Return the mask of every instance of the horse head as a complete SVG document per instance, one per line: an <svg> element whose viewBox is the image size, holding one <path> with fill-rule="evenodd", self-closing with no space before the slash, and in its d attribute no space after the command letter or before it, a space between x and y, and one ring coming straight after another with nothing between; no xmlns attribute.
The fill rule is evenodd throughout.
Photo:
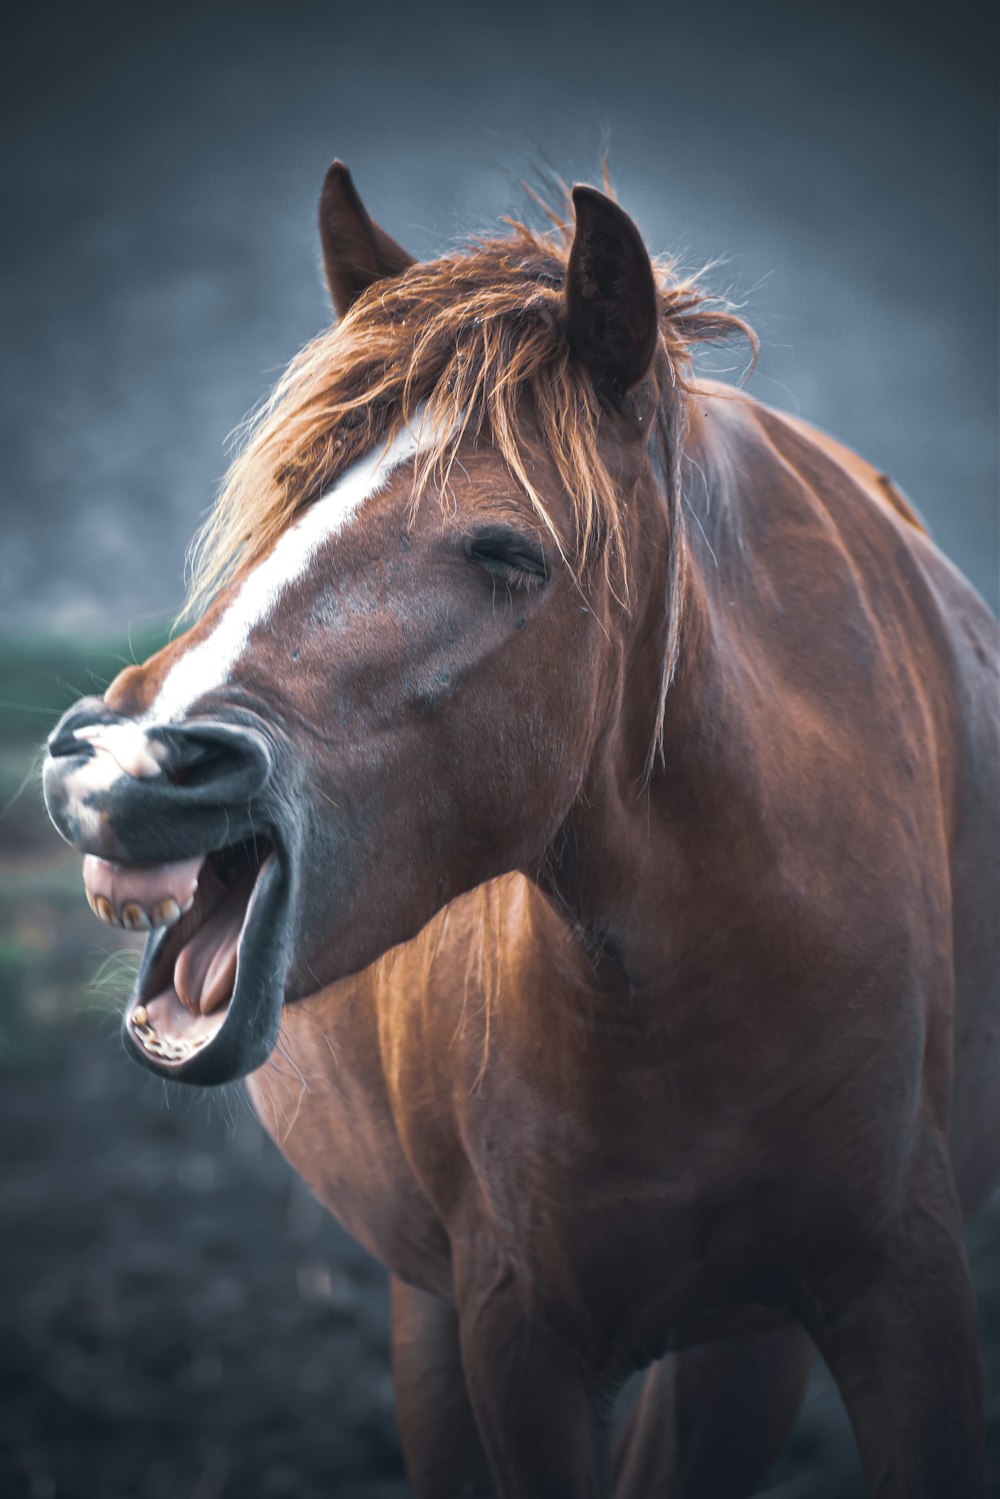
<svg viewBox="0 0 1000 1499"><path fill-rule="evenodd" d="M203 540L200 596L212 595L196 623L143 664L126 668L102 695L78 701L51 735L44 774L46 804L60 834L84 855L88 899L103 920L150 933L124 1026L130 1052L158 1073L200 1084L223 1082L261 1066L276 1042L282 1007L363 968L411 936L456 895L509 870L546 871L599 761L640 780L670 654L670 559L677 549L664 471L677 458L666 390L677 377L669 330L697 326L698 299L662 284L633 223L610 198L586 186L574 189L575 222L553 238L524 230L420 266L369 218L343 165L332 166L319 205L325 272L339 321L294 363L233 473Z"/></svg>

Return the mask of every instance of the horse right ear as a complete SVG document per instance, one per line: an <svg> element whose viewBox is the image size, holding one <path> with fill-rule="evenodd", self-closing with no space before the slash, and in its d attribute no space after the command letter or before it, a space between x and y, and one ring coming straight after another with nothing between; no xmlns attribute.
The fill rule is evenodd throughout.
<svg viewBox="0 0 1000 1499"><path fill-rule="evenodd" d="M612 199L592 187L577 184L572 190L576 227L566 275L566 305L571 352L587 367L598 390L618 397L644 377L654 356L658 338L658 298L651 262L636 225Z"/></svg>
<svg viewBox="0 0 1000 1499"><path fill-rule="evenodd" d="M362 292L377 281L398 275L415 263L414 259L372 220L361 201L348 170L342 162L335 160L326 174L319 202L319 222L325 276L336 313L341 318L348 312Z"/></svg>

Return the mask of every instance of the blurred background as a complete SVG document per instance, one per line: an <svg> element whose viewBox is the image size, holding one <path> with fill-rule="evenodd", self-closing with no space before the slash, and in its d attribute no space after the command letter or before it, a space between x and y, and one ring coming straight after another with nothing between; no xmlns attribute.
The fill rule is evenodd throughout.
<svg viewBox="0 0 1000 1499"><path fill-rule="evenodd" d="M315 197L330 158L344 158L374 216L416 255L431 256L525 205L517 179L541 167L597 182L605 149L620 198L656 251L673 251L688 267L719 259L711 282L743 302L763 341L751 392L826 427L888 471L918 505L939 543L996 609L998 591L996 18L994 7L755 3L469 6L179 3L164 7L29 5L4 22L3 167L0 593L0 1495L44 1499L203 1499L406 1495L392 1417L384 1275L322 1213L267 1142L238 1091L201 1097L166 1089L123 1058L114 1017L132 957L89 916L77 865L44 822L35 771L38 745L58 712L161 639L182 600L184 549L226 466L226 438L327 315L315 229ZM842 1411L821 1370L768 1494L843 1499L864 1493ZM993 1491L1000 1494L1000 1205L992 1206L969 1234L985 1338Z"/></svg>

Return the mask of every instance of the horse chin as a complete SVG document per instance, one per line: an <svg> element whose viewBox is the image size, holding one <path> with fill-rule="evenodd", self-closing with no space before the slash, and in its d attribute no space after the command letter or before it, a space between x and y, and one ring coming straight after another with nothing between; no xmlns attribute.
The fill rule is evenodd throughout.
<svg viewBox="0 0 1000 1499"><path fill-rule="evenodd" d="M140 970L123 1018L123 1037L129 1054L159 1076L199 1086L219 1085L245 1076L265 1063L277 1041L290 950L288 880L280 847L270 841L256 845L241 845L208 853L197 867L197 886L186 910L166 929L149 933Z"/></svg>

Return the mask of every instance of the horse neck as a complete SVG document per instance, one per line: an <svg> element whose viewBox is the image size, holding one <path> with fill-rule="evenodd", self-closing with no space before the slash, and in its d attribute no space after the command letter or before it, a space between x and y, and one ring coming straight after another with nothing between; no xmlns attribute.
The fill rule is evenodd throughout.
<svg viewBox="0 0 1000 1499"><path fill-rule="evenodd" d="M732 689L727 666L729 619L720 619L717 581L706 576L715 566L711 532L692 535L689 523L679 659L666 699L662 747L650 759L670 610L682 604L669 596L663 564L641 581L642 600L629 617L620 664L610 674L619 684L582 793L565 826L557 849L537 879L586 937L611 988L639 990L657 982L667 960L664 948L681 938L676 915L698 884L693 868L711 863L713 842L718 857L724 860L735 820L754 818L753 787L746 779L739 754L751 731L744 706ZM688 435L687 459L707 493L705 511L719 527L730 523L729 469L720 433L709 437L699 423Z"/></svg>

